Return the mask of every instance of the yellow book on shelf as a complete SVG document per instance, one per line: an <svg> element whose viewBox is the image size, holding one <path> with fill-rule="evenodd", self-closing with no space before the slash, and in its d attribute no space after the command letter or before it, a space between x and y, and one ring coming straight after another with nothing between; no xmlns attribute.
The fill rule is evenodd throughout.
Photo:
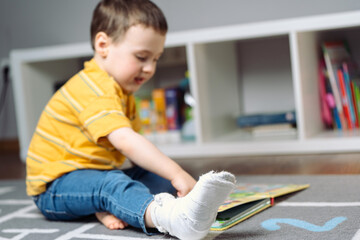
<svg viewBox="0 0 360 240"><path fill-rule="evenodd" d="M150 100L146 99L141 99L139 105L139 112L140 118L142 125L142 131L144 135L149 134L152 132L151 125L151 111L152 111L151 107Z"/></svg>
<svg viewBox="0 0 360 240"><path fill-rule="evenodd" d="M152 96L154 104L154 109L156 117L156 121L155 128L157 132L163 132L167 130L167 126L166 121L167 123L166 114L166 109L165 90L160 88L158 89L154 89L152 93Z"/></svg>

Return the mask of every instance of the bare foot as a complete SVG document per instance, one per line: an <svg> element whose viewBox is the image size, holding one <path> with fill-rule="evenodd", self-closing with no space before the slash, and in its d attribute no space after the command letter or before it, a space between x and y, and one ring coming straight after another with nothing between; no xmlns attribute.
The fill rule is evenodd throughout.
<svg viewBox="0 0 360 240"><path fill-rule="evenodd" d="M112 230L123 229L129 225L125 222L117 218L113 215L107 212L97 212L95 214L98 220L105 226L109 229Z"/></svg>

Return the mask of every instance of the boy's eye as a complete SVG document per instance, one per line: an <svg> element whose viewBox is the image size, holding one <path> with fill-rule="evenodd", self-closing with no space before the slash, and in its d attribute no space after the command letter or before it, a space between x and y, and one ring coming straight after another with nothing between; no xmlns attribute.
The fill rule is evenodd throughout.
<svg viewBox="0 0 360 240"><path fill-rule="evenodd" d="M136 58L141 61L145 61L148 59L145 57L137 55Z"/></svg>

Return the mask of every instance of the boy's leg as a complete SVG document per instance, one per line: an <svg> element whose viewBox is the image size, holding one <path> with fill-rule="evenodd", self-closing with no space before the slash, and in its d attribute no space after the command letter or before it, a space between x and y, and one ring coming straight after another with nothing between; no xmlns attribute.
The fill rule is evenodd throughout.
<svg viewBox="0 0 360 240"><path fill-rule="evenodd" d="M36 201L37 205L47 217L51 219L66 220L77 218L98 212L109 212L133 226L142 228L145 233L147 233L145 226L145 216L149 226L154 225L160 232L168 232L172 235L182 239L199 239L205 236L209 230L211 225L215 219L218 208L228 195L234 186L235 178L232 174L225 172L217 173L211 172L202 176L191 192L184 197L175 199L172 195L164 193L157 194L154 201L147 187L138 181L134 181L121 171L111 171L79 170L58 179L49 187L48 191L38 197Z"/></svg>
<svg viewBox="0 0 360 240"><path fill-rule="evenodd" d="M142 182L146 187L150 189L151 194L156 194L166 192L171 194L175 194L176 192L175 188L172 185L170 181L163 178L138 166L128 169L124 170L124 173L134 180ZM123 229L129 225L127 223L117 218L110 213L106 212L98 212L95 214L97 219L101 222L108 228L114 230L119 229ZM155 227L152 224L151 227ZM146 218L145 221L146 223Z"/></svg>
<svg viewBox="0 0 360 240"><path fill-rule="evenodd" d="M153 200L153 196L145 185L132 179L121 171L116 170L112 171L84 170L79 170L67 174L54 181L50 186L46 192L35 198L37 204L40 209L47 218L55 220L69 220L78 218L93 214L97 212L109 212L118 218L135 227L141 228L146 232L144 220L144 215L149 203Z"/></svg>
<svg viewBox="0 0 360 240"><path fill-rule="evenodd" d="M124 170L124 173L130 177L131 179L142 182L146 187L150 190L151 194L156 194L166 192L175 195L176 191L169 180L167 180L153 173L143 169L143 168L136 166L135 167L128 169Z"/></svg>

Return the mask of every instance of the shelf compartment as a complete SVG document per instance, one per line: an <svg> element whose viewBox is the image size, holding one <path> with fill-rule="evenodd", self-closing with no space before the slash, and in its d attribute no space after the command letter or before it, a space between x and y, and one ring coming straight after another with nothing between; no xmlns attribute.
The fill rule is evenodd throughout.
<svg viewBox="0 0 360 240"><path fill-rule="evenodd" d="M360 27L348 27L350 28L334 29L324 29L316 31L303 31L292 35L292 43L298 56L294 58L294 68L298 74L296 77L297 86L299 89L295 92L299 93L298 111L301 118L298 124L302 131L301 139L310 139L330 131L324 127L321 117L320 96L318 82L318 70L319 62L322 56L321 45L324 41L340 41L344 40L348 42L351 53L358 66L360 66L360 47L358 43L360 40ZM341 138L341 135L335 134L336 138Z"/></svg>
<svg viewBox="0 0 360 240"><path fill-rule="evenodd" d="M217 138L228 135L237 130L236 119L240 115L260 113L266 113L286 111L295 109L295 104L290 56L289 34L278 36L203 44L199 44L195 45L197 75L199 97L202 142L209 142L216 141Z"/></svg>

